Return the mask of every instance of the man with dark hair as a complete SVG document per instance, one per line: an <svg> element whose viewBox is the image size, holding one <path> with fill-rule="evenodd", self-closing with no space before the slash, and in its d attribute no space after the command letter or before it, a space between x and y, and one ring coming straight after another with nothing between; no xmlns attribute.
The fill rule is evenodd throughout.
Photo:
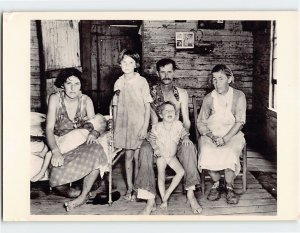
<svg viewBox="0 0 300 233"><path fill-rule="evenodd" d="M150 91L153 101L151 104L151 119L152 125L158 122L158 116L159 106L166 101L170 101L176 105L176 119L182 118L183 125L188 132L191 124L190 122L188 108L188 95L186 90L174 86L173 82L176 66L175 62L171 59L162 59L156 63L157 74L160 79L160 83L152 87ZM153 167L154 158L153 153L153 149L148 141L144 141L141 147L139 157L139 171L135 183L135 187L138 192L137 196L138 198L147 200L147 204L141 214L150 214L155 208L155 198L156 192L155 177ZM184 182L184 186L187 191L187 197L194 215L202 212L202 209L194 195L195 186L200 183L200 178L197 166L197 155L195 146L193 144L187 145L183 145L180 143L176 154L185 171Z"/></svg>

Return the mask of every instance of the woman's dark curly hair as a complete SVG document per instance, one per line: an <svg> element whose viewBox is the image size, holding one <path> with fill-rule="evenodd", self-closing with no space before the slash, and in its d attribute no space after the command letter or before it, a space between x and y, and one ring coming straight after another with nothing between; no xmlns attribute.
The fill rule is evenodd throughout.
<svg viewBox="0 0 300 233"><path fill-rule="evenodd" d="M82 89L84 82L82 78L82 73L78 69L71 67L73 68L66 68L61 71L57 77L54 83L55 86L62 89L63 85L69 77L73 76L77 77L80 80L81 86Z"/></svg>

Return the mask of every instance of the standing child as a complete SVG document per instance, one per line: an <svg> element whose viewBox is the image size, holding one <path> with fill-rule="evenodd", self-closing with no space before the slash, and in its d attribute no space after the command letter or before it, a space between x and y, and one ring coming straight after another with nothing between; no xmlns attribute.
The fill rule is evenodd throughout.
<svg viewBox="0 0 300 233"><path fill-rule="evenodd" d="M178 120L176 120L175 113L176 106L171 102L167 101L162 104L159 109L159 115L162 121L152 126L151 135L148 139L154 150L154 154L157 158L158 178L158 186L159 190L162 200L161 208L166 209L167 207L167 202L171 194L177 186L184 175L184 170L182 166L176 156L177 148L180 139L182 139L182 145L188 145L192 143L189 139L189 135L182 123ZM168 164L173 169L176 174L173 178L169 188L165 191L165 171Z"/></svg>
<svg viewBox="0 0 300 233"><path fill-rule="evenodd" d="M125 195L125 199L130 200L134 200L136 197L133 187L133 158L135 162L135 176L137 175L138 167L138 156L140 147L143 140L146 136L150 117L150 102L152 102L152 98L150 94L149 86L145 78L141 77L136 71L139 67L140 63L140 58L137 52L127 50L123 50L120 55L119 58L121 68L124 74L117 80L114 86L114 92L116 93L113 99L114 132L115 147L125 149L125 164L127 184L127 191Z"/></svg>

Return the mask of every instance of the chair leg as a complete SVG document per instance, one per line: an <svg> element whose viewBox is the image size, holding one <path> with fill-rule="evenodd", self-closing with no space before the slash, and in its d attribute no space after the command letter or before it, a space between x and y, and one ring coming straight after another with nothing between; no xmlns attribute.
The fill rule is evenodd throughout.
<svg viewBox="0 0 300 233"><path fill-rule="evenodd" d="M246 143L243 149L243 192L245 193L247 189L247 150Z"/></svg>
<svg viewBox="0 0 300 233"><path fill-rule="evenodd" d="M202 170L201 175L201 185L202 195L204 195L205 191L205 177L204 170Z"/></svg>

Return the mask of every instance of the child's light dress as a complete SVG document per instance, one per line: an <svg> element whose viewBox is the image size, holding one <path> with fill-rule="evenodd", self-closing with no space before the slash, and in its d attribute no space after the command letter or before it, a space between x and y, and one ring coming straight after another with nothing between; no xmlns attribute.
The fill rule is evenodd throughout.
<svg viewBox="0 0 300 233"><path fill-rule="evenodd" d="M145 115L145 104L152 102L152 98L150 94L149 86L145 78L141 77L138 73L134 73L134 75L127 79L122 75L116 82L114 86L114 90L116 93L113 99L113 105L117 107L117 112L115 121L114 136L114 144L116 148L132 149L134 150L141 147L142 140L137 137L144 123Z"/></svg>

